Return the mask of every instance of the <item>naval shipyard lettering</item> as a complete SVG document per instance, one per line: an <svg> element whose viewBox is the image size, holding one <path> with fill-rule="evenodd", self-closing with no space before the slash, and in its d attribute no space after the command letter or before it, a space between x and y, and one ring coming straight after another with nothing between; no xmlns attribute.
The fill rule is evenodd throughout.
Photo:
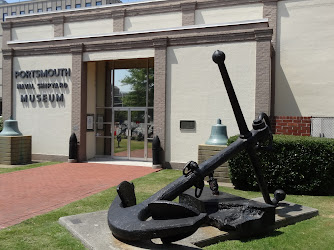
<svg viewBox="0 0 334 250"><path fill-rule="evenodd" d="M71 77L71 68L60 68L58 69L34 70L19 71L15 71L15 79L19 78L23 79L38 78L63 77ZM53 90L59 89L59 90L68 88L68 84L64 82L42 82L40 83L17 83L16 88L19 90L33 90L37 89L42 90L50 90L55 89ZM33 102L37 101L38 102L64 102L64 93L50 93L46 94L21 94L20 96L21 102Z"/></svg>

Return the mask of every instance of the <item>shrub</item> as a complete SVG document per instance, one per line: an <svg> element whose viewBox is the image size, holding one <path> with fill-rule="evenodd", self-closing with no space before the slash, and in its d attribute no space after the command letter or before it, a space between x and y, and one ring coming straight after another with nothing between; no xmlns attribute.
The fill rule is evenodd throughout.
<svg viewBox="0 0 334 250"><path fill-rule="evenodd" d="M294 136L278 135L274 135L273 147L273 151L259 151L258 155L262 163L262 168L264 176L268 184L269 191L273 192L277 189L282 188L286 193L295 194L301 194L324 195L333 193L334 181L334 139ZM250 161L246 152L242 152L229 161L231 178L232 182L237 189L246 190L259 190L257 183ZM229 145L239 137L235 136L229 139Z"/></svg>
<svg viewBox="0 0 334 250"><path fill-rule="evenodd" d="M2 131L3 127L3 120L1 116L0 117L0 133Z"/></svg>

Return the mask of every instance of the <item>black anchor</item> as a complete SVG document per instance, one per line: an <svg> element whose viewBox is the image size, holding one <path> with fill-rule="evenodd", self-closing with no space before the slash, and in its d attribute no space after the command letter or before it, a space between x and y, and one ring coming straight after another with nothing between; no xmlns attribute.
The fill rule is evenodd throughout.
<svg viewBox="0 0 334 250"><path fill-rule="evenodd" d="M219 50L213 53L213 61L218 64L236 119L240 133L240 137L228 147L206 161L198 165L198 164L192 161L188 162L184 168L183 175L140 204L136 204L136 199L133 184L125 181L120 184L117 189L118 195L112 203L109 209L108 216L108 224L114 236L122 240L129 241L138 241L156 238L160 238L164 243L173 242L185 238L192 234L202 225L210 220L208 211L195 205L196 201L193 203L182 202L178 203L172 201L195 185L195 198L188 198L192 201L201 196L204 185L204 178L212 174L216 168L241 151L245 149L251 160L258 184L262 193L264 200L268 205L265 209L269 209L271 213L270 223L274 223L274 209L278 202L285 198L285 193L281 190L275 191L275 198L271 200L261 169L260 162L256 154L256 150L264 148L270 148L272 143L272 136L270 126L270 121L267 115L263 113L253 122L253 129L249 131L236 96L224 62L225 60L225 54ZM262 145L269 140L269 146ZM219 228L225 225L219 225L212 223Z"/></svg>

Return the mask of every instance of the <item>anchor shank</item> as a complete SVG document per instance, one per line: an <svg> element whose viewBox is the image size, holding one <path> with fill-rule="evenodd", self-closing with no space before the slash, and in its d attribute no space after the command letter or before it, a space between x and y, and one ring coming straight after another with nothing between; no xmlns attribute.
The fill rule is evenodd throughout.
<svg viewBox="0 0 334 250"><path fill-rule="evenodd" d="M222 76L227 93L234 113L239 129L241 138L247 138L250 136L250 132L248 128L241 109L237 98L232 84L228 73L224 62L225 58L225 54L224 53L220 51L216 51L213 55L213 59L215 63L217 63Z"/></svg>
<svg viewBox="0 0 334 250"><path fill-rule="evenodd" d="M252 165L258 184L259 187L265 202L268 204L273 204L273 202L271 200L268 190L266 182L264 179L264 177L261 168L261 164L259 159L256 153L255 149L253 145L249 145L247 149L247 152L251 161Z"/></svg>

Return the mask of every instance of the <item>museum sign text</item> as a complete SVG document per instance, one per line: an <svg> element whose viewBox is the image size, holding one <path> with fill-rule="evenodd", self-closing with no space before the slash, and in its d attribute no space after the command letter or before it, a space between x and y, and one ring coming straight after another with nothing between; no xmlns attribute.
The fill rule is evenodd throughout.
<svg viewBox="0 0 334 250"><path fill-rule="evenodd" d="M60 68L58 69L35 70L19 71L15 71L15 79L21 78L22 79L40 78L61 77L71 77L71 68ZM65 82L41 82L39 83L17 83L16 88L19 90L36 90L34 89L43 90L63 90L68 88L68 84ZM57 102L64 102L64 93L42 93L40 94L21 94L20 96L21 102L48 102L48 101L52 102L56 101Z"/></svg>

